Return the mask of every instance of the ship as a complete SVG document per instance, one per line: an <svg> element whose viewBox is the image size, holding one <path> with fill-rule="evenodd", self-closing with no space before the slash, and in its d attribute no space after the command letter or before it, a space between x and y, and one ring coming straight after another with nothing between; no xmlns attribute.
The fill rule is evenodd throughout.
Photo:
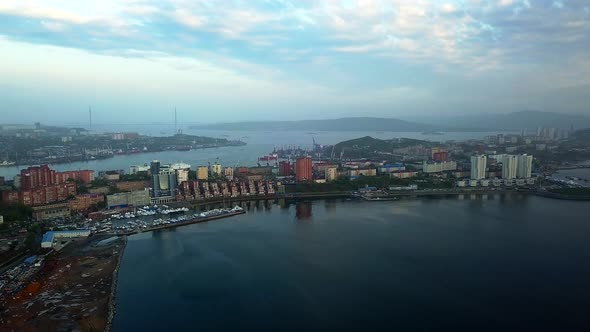
<svg viewBox="0 0 590 332"><path fill-rule="evenodd" d="M258 158L259 161L269 161L278 160L278 155L275 153L272 154L264 156Z"/></svg>
<svg viewBox="0 0 590 332"><path fill-rule="evenodd" d="M13 166L17 163L16 162L8 161L5 160L0 163L0 167L8 167Z"/></svg>

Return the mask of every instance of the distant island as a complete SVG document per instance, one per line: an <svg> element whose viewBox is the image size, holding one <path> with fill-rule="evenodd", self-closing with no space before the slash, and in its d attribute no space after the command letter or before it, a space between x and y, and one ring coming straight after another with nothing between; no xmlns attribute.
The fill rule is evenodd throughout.
<svg viewBox="0 0 590 332"><path fill-rule="evenodd" d="M354 131L397 132L421 132L426 135L440 135L446 132L474 132L497 131L519 131L523 129L535 130L539 127L569 128L573 126L577 129L590 128L590 117L580 115L533 111L524 111L502 114L471 114L453 117L441 117L431 116L420 121L409 121L393 118L371 117L355 117L332 119L289 121L261 121L229 122L209 124L193 125L188 128L193 129L261 131Z"/></svg>
<svg viewBox="0 0 590 332"><path fill-rule="evenodd" d="M271 131L373 131L392 132L390 131L412 132L435 131L440 129L432 125L406 121L398 119L390 118L360 117L353 117L349 118L345 118L322 120L281 121L260 121L246 122L222 123L203 125L194 125L189 128L194 129L234 130L256 131L258 130Z"/></svg>

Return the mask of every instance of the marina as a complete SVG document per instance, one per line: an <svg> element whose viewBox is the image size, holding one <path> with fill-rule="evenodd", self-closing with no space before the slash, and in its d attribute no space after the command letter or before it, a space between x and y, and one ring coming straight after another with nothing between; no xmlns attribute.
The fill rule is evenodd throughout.
<svg viewBox="0 0 590 332"><path fill-rule="evenodd" d="M112 233L116 235L129 235L143 232L147 232L159 229L169 228L198 223L235 216L245 213L244 209L236 205L233 209L215 209L203 212L191 214L186 214L173 218L158 218L150 221L144 220L137 220L129 221L119 220L107 221L101 229L97 230L97 233L105 232L106 233ZM189 208L181 208L172 210L176 212L188 212ZM167 216L170 212L163 214Z"/></svg>

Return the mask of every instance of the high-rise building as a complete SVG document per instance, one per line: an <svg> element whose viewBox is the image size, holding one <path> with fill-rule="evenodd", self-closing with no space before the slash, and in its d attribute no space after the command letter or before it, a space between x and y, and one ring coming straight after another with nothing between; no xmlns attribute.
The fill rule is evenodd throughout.
<svg viewBox="0 0 590 332"><path fill-rule="evenodd" d="M449 160L449 154L447 150L439 147L436 147L431 149L431 159L438 162L447 161Z"/></svg>
<svg viewBox="0 0 590 332"><path fill-rule="evenodd" d="M152 175L156 175L160 173L160 161L156 160L153 160L150 165L150 174Z"/></svg>
<svg viewBox="0 0 590 332"><path fill-rule="evenodd" d="M288 161L282 161L280 162L279 163L279 176L290 176L291 174L291 163Z"/></svg>
<svg viewBox="0 0 590 332"><path fill-rule="evenodd" d="M216 162L216 163L211 166L211 172L212 176L213 174L218 175L222 175L222 168L221 164L220 164Z"/></svg>
<svg viewBox="0 0 590 332"><path fill-rule="evenodd" d="M313 168L312 159L309 157L301 157L296 160L296 181L309 181L313 180Z"/></svg>
<svg viewBox="0 0 590 332"><path fill-rule="evenodd" d="M179 169L177 170L176 171L177 179L177 183L181 183L189 180L189 169Z"/></svg>
<svg viewBox="0 0 590 332"><path fill-rule="evenodd" d="M485 155L477 155L471 157L471 179L477 180L484 179L485 177L487 158Z"/></svg>
<svg viewBox="0 0 590 332"><path fill-rule="evenodd" d="M336 180L338 177L337 167L330 167L325 170L325 177L328 182Z"/></svg>
<svg viewBox="0 0 590 332"><path fill-rule="evenodd" d="M177 181L177 185L185 181L189 181L189 175L191 166L189 164L183 163L176 163L169 166L169 167L176 172Z"/></svg>
<svg viewBox="0 0 590 332"><path fill-rule="evenodd" d="M36 188L50 186L60 184L64 184L71 180L78 180L83 183L87 184L93 181L95 176L94 171L88 170L82 170L58 172L49 168L48 165L40 165L42 166L29 167L26 169L21 170L19 187L24 190L30 190Z"/></svg>
<svg viewBox="0 0 590 332"><path fill-rule="evenodd" d="M169 167L160 167L160 174L152 175L152 197L157 197L176 196L177 180L177 175L175 170Z"/></svg>
<svg viewBox="0 0 590 332"><path fill-rule="evenodd" d="M224 175L228 180L232 180L234 176L234 169L231 167L225 167L224 170Z"/></svg>
<svg viewBox="0 0 590 332"><path fill-rule="evenodd" d="M517 172L517 157L514 155L506 155L502 160L502 178L504 179L508 179L508 180L516 178Z"/></svg>
<svg viewBox="0 0 590 332"><path fill-rule="evenodd" d="M197 179L200 180L208 180L208 167L206 166L199 166L197 169Z"/></svg>
<svg viewBox="0 0 590 332"><path fill-rule="evenodd" d="M531 155L524 154L518 156L517 167L517 177L520 178L525 178L523 179L531 178L532 172L532 168L533 156Z"/></svg>

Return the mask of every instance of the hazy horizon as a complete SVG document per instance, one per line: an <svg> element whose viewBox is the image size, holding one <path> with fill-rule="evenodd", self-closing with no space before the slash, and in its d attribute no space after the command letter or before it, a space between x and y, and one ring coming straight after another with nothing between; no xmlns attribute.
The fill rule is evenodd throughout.
<svg viewBox="0 0 590 332"><path fill-rule="evenodd" d="M0 90L3 123L84 124L88 122L88 105L93 105L93 123L174 123L174 107L178 108L179 120L188 123L322 119L367 116L418 121L422 118L512 112L531 110L573 114L588 114L590 79L590 5L583 1L476 0L464 1L381 1L361 0L354 2L275 1L226 2L171 0L104 1L98 2L54 0L3 0L0 6Z"/></svg>

